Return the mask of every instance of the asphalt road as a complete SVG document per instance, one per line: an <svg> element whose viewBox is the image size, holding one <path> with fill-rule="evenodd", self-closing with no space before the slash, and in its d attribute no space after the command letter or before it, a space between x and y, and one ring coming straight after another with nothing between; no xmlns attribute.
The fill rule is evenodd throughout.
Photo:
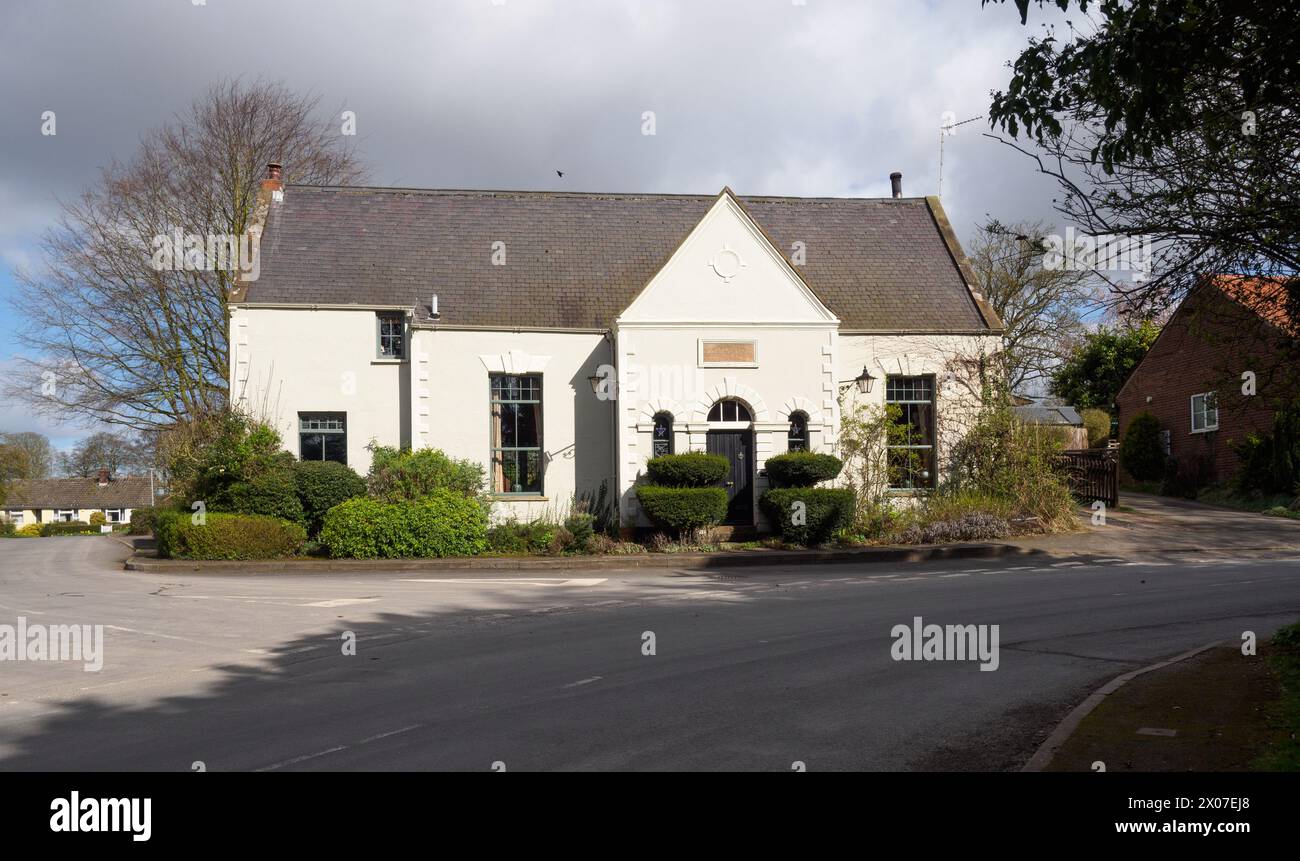
<svg viewBox="0 0 1300 861"><path fill-rule="evenodd" d="M98 673L71 662L0 662L0 770L108 770L232 770L465 769L469 770L744 769L756 770L911 769L1017 769L1067 710L1110 677L1169 655L1253 629L1261 636L1300 617L1300 551L1253 558L1234 552L889 565L835 565L677 573L670 570L528 575L509 572L430 578L410 574L149 575L121 571L127 548L106 536L0 541L0 623L103 624L106 662ZM999 625L1001 662L996 672L981 672L975 662L899 662L891 659L891 628L920 615L927 623ZM356 655L344 655L343 632L356 635ZM644 632L653 632L656 655L643 655Z"/></svg>

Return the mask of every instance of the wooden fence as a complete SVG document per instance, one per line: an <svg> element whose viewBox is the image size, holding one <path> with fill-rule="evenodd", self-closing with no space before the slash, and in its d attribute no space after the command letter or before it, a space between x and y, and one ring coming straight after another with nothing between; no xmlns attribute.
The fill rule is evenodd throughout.
<svg viewBox="0 0 1300 861"><path fill-rule="evenodd" d="M1110 508L1118 506L1118 472L1117 451L1113 449L1080 449L1063 451L1061 455L1070 488L1073 494L1082 501L1089 502L1100 500Z"/></svg>

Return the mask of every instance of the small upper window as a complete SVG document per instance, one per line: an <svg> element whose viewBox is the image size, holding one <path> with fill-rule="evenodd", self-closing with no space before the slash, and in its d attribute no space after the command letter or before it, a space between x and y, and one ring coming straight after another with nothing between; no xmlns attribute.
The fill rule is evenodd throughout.
<svg viewBox="0 0 1300 861"><path fill-rule="evenodd" d="M400 313L378 313L377 318L378 335L377 352L378 357L382 359L404 359L406 355L405 315Z"/></svg>
<svg viewBox="0 0 1300 861"><path fill-rule="evenodd" d="M751 415L746 406L738 401L729 399L716 402L711 409L708 415L708 421L731 421L748 422L752 421Z"/></svg>
<svg viewBox="0 0 1300 861"><path fill-rule="evenodd" d="M1191 396L1191 432L1211 431L1218 429L1218 418L1217 399L1215 393L1211 392Z"/></svg>
<svg viewBox="0 0 1300 861"><path fill-rule="evenodd" d="M673 416L666 412L659 412L654 418L652 446L653 444L652 456L657 457L672 454L674 449L673 432Z"/></svg>
<svg viewBox="0 0 1300 861"><path fill-rule="evenodd" d="M788 451L793 452L808 451L808 416L800 410L790 415L788 434Z"/></svg>

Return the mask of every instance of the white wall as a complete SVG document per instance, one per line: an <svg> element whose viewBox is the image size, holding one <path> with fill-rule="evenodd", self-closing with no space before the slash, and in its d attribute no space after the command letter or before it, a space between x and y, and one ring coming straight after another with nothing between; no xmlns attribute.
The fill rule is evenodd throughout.
<svg viewBox="0 0 1300 861"><path fill-rule="evenodd" d="M416 447L436 447L455 457L472 459L490 469L490 373L541 373L543 385L543 448L546 461L542 498L507 497L495 505L494 517L527 520L549 513L566 514L576 492L597 491L604 480L613 498L613 403L597 399L588 379L602 365L612 364L610 343L602 334L504 332L417 329L413 341L413 405L410 436Z"/></svg>
<svg viewBox="0 0 1300 861"><path fill-rule="evenodd" d="M864 365L878 379L869 395L860 395L855 388L848 391L846 409L855 403L883 407L885 400L885 377L893 375L934 375L936 379L937 462L941 478L948 469L952 447L971 425L980 412L979 357L992 355L1000 349L1000 337L995 335L850 335L840 334L839 341L840 379L850 379L859 375Z"/></svg>
<svg viewBox="0 0 1300 861"><path fill-rule="evenodd" d="M406 363L376 358L376 311L368 310L233 308L231 323L231 389L236 401L258 417L271 422L279 429L287 449L299 456L298 412L347 412L347 464L363 476L369 470L370 456L365 447L372 441L394 447L408 442L409 388Z"/></svg>

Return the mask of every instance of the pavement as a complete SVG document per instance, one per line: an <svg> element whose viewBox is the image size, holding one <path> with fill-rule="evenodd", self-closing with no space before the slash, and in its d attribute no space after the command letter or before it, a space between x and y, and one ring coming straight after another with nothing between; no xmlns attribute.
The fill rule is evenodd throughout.
<svg viewBox="0 0 1300 861"><path fill-rule="evenodd" d="M1215 509L1184 511L1125 497L1133 512L1113 514L1105 527L1075 535L1034 539L1044 557L873 564L752 566L713 571L662 569L527 572L342 572L266 576L128 572L121 567L130 550L108 536L0 540L0 623L103 624L106 662L99 673L72 662L0 662L0 769L13 770L246 770L792 770L1011 770L1020 768L1061 718L1087 694L1117 675L1212 641L1270 632L1300 617L1300 535L1289 521ZM1000 659L995 673L963 661L894 661L891 629L918 616L927 623L999 625Z"/></svg>

